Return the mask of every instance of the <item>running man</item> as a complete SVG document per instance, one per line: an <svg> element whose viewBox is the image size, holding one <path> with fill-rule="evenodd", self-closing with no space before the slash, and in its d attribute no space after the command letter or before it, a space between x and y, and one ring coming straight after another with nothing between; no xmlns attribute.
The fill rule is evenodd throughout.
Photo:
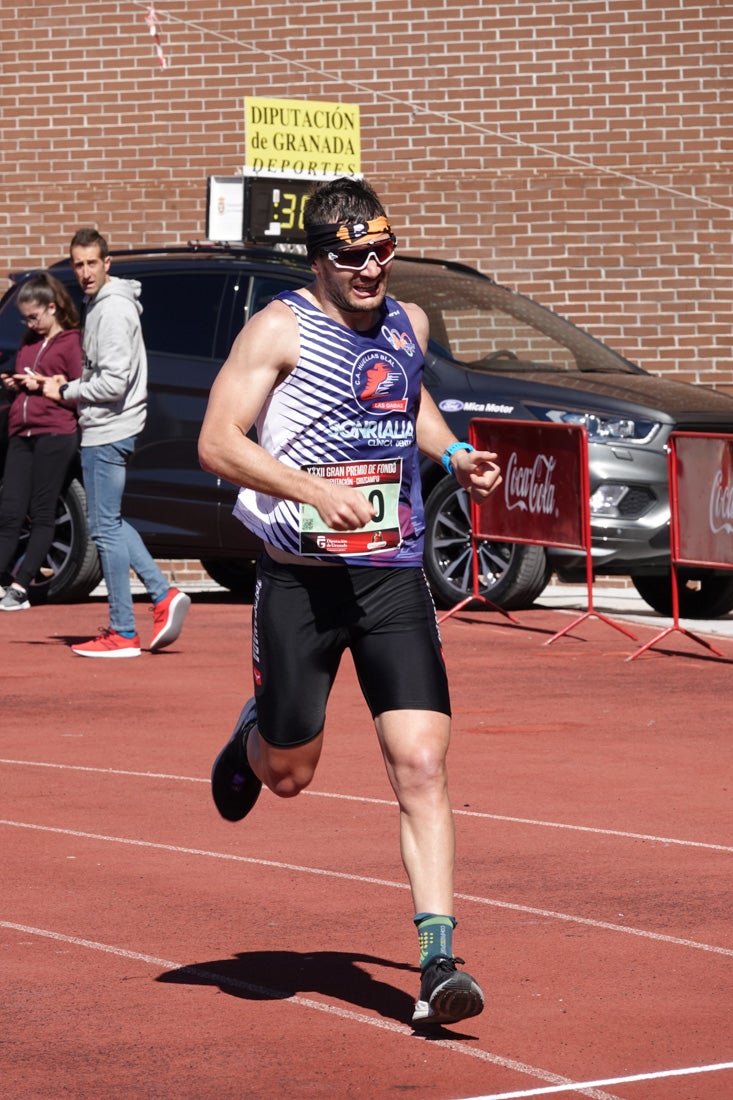
<svg viewBox="0 0 733 1100"><path fill-rule="evenodd" d="M234 514L265 542L257 574L253 611L254 698L247 702L212 771L212 796L222 817L240 821L253 808L263 784L283 799L296 795L311 783L321 754L327 701L344 649L350 649L399 807L401 854L412 892L420 953L421 985L412 1020L416 1025L453 1023L480 1013L484 1003L481 988L453 955L454 831L445 764L450 734L450 700L435 611L422 569L424 520L419 471L419 451L440 463L479 501L501 483L495 455L456 440L421 382L429 325L421 308L385 296L396 240L377 195L365 182L342 178L317 186L305 209L308 256L316 279L308 287L282 293L244 325L213 387L198 446L202 468L241 486ZM255 424L258 443L246 435Z"/></svg>

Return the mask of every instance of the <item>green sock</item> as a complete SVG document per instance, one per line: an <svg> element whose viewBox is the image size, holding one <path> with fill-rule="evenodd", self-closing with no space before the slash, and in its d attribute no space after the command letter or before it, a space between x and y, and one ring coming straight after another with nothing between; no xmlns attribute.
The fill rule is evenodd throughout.
<svg viewBox="0 0 733 1100"><path fill-rule="evenodd" d="M420 968L423 969L432 958L439 955L453 957L452 940L452 932L457 923L455 917L446 915L440 915L429 913L417 913L413 919L418 931L420 954Z"/></svg>

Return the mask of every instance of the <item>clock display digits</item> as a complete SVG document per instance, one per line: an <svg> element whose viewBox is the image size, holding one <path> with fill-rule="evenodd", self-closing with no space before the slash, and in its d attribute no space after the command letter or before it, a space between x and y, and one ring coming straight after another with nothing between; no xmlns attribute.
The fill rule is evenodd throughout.
<svg viewBox="0 0 733 1100"><path fill-rule="evenodd" d="M279 220L283 230L287 230L292 229L295 224L295 218L297 206L297 197L293 192L281 191L280 212Z"/></svg>
<svg viewBox="0 0 733 1100"><path fill-rule="evenodd" d="M245 239L305 242L304 213L312 182L307 179L273 179L253 177L245 179Z"/></svg>

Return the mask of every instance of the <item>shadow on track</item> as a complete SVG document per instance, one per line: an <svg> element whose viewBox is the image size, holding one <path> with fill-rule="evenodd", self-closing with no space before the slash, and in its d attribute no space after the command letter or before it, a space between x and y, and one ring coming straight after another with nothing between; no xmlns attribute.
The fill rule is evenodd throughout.
<svg viewBox="0 0 733 1100"><path fill-rule="evenodd" d="M241 952L231 958L198 963L158 975L157 981L167 983L218 986L223 993L249 1000L283 1000L302 993L312 992L375 1012L384 1017L404 1022L410 1020L413 1009L413 1000L408 994L370 975L359 963L417 973L416 967L372 956L341 952L320 951L311 953L273 951L269 952Z"/></svg>

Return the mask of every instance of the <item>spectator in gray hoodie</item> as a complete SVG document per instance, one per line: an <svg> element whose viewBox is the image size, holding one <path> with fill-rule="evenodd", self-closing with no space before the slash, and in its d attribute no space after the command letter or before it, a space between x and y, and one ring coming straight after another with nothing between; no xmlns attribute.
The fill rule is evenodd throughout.
<svg viewBox="0 0 733 1100"><path fill-rule="evenodd" d="M141 648L135 622L129 572L133 569L153 600L154 626L149 648L153 652L173 643L178 636L191 603L190 598L169 583L143 544L138 532L122 518L121 509L128 464L146 420L147 390L147 360L140 321L140 282L109 276L110 258L106 240L94 229L81 229L73 237L70 248L71 264L84 294L86 307L83 335L83 377L70 382L61 375L44 381L44 395L54 400L76 403L81 431L82 464L90 532L98 550L109 599L109 625L95 639L72 646L72 652L84 657L139 657Z"/></svg>

